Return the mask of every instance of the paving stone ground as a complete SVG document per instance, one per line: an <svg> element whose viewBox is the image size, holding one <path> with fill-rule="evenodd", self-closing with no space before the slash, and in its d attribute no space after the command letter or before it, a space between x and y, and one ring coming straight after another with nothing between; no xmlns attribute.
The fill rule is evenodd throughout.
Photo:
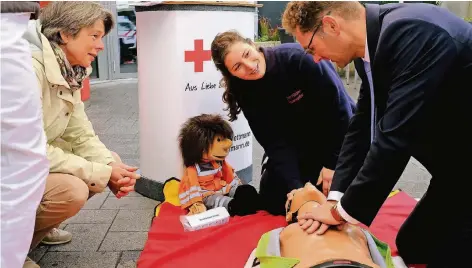
<svg viewBox="0 0 472 268"><path fill-rule="evenodd" d="M74 238L69 244L54 246L40 246L31 253L30 257L39 263L42 268L127 268L136 267L136 262L142 250L146 240L154 209L158 202L135 193L118 200L108 190L92 197L77 215L63 223L60 227L71 232ZM112 150L118 153L124 162L131 165L139 166L139 145L138 96L138 85L136 79L126 79L110 82L92 84L91 98L86 104L86 112L101 140ZM418 162L412 159L405 170L396 188L400 188L414 197L422 197L429 183L430 176ZM254 139L253 156L253 179L252 184L258 187L261 161L263 152L259 144ZM347 86L352 97L357 99L358 93L358 85L351 84Z"/></svg>

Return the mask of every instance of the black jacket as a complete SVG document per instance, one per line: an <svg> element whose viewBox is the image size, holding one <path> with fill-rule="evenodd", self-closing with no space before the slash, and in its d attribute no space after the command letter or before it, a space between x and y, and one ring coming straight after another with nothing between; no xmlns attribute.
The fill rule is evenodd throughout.
<svg viewBox="0 0 472 268"><path fill-rule="evenodd" d="M332 185L330 190L344 193L341 202L343 209L353 218L367 225L371 224L378 211L403 172L411 156L415 157L435 177L453 181L443 181L444 185L455 185L451 188L444 191L455 191L465 185L466 180L471 181L469 173L465 173L465 166L470 164L472 113L472 26L445 9L427 4L400 4L372 5L366 4L367 36L376 107L375 138L370 145L370 125L371 101L368 82L361 59L355 60L356 68L362 80L357 111L349 128L337 166Z"/></svg>
<svg viewBox="0 0 472 268"><path fill-rule="evenodd" d="M292 189L303 187L302 178L309 177L316 180L322 167L326 167L334 170L342 143L351 117L355 108L354 102L345 91L343 84L332 64L328 62L315 63L311 55L306 54L298 43L290 43L271 48L260 48L265 56L267 68L266 73L262 79L251 81L246 81L235 78L231 80L231 87L256 139L264 149L268 157L268 166Z"/></svg>

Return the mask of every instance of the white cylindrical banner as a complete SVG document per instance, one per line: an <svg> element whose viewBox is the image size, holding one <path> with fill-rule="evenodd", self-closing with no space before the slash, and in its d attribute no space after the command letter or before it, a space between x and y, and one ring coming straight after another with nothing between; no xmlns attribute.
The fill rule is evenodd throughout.
<svg viewBox="0 0 472 268"><path fill-rule="evenodd" d="M215 67L211 59L211 42L218 33L232 29L239 31L242 35L250 38L254 37L254 7L198 5L192 5L158 5L148 9L140 8L137 13L138 72L140 139L140 163L141 173L150 179L162 182L171 177L180 178L183 170L182 161L178 147L178 133L183 123L190 117L205 113L219 113L227 119L226 105L222 100L224 89L220 86L221 74ZM246 119L241 112L237 121L231 123L235 137L227 160L247 183L252 179L252 134Z"/></svg>

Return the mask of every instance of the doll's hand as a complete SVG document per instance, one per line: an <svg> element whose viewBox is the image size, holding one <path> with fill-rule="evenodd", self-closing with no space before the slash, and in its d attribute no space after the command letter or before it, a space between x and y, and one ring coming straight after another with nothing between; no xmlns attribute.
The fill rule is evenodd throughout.
<svg viewBox="0 0 472 268"><path fill-rule="evenodd" d="M224 187L225 186L227 185L226 181L222 180L220 180L220 185Z"/></svg>
<svg viewBox="0 0 472 268"><path fill-rule="evenodd" d="M201 202L197 202L193 204L193 205L189 207L189 211L188 215L193 215L201 213L206 211L206 209L205 205Z"/></svg>

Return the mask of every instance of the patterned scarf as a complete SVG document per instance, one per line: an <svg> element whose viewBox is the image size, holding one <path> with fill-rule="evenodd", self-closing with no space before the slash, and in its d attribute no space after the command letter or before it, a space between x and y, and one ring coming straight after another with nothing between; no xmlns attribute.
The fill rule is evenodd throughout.
<svg viewBox="0 0 472 268"><path fill-rule="evenodd" d="M54 42L50 42L57 61L60 67L62 75L69 85L72 92L78 89L82 89L82 83L86 76L87 72L85 68L79 65L71 66L65 55L65 54L58 44Z"/></svg>

